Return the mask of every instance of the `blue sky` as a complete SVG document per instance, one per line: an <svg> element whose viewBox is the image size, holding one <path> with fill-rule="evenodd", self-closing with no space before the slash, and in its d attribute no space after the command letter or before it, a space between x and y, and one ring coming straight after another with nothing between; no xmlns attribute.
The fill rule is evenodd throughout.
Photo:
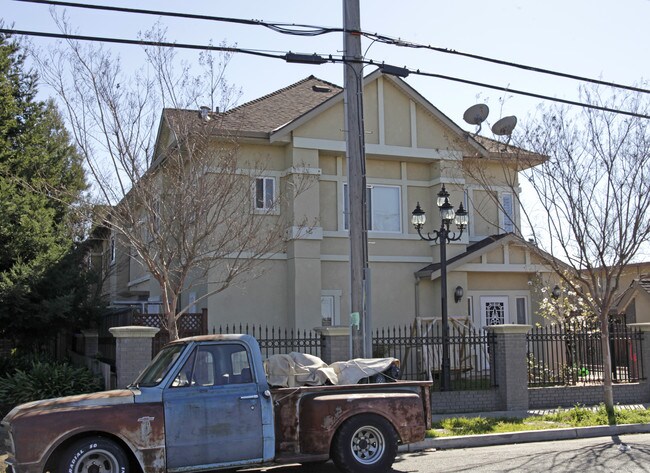
<svg viewBox="0 0 650 473"><path fill-rule="evenodd" d="M418 0L397 2L384 0L361 0L361 23L362 29L417 42L630 85L648 77L650 45L647 35L647 22L650 17L650 0L620 0L616 2L601 0L547 0L543 2L520 0L473 0L448 2ZM367 58L392 64L569 99L577 99L578 83L431 51L406 49L364 41L363 48ZM168 0L110 1L87 2L211 15L338 27L343 22L341 1L216 1L173 2ZM259 27L202 21L165 18L169 39L180 42L205 44L225 40L242 48L286 52L336 54L342 51L342 39L339 33L312 38L284 35ZM487 102L491 109L490 123L502 116L516 114L523 120L542 101L432 78L411 76L406 80L451 119L462 125L463 110L477 102ZM282 61L239 55L232 60L228 73L229 80L243 89L242 103L281 88L312 74L339 85L343 84L343 66L339 64L312 66L287 64ZM73 24L80 34L135 38L138 32L147 29L156 21L156 17L74 9L67 9ZM0 0L3 21L20 29L57 31L47 6ZM143 60L137 46L110 46L122 54L127 64L137 67ZM50 40L34 39L35 45L46 45ZM189 52L186 57L192 62L198 55Z"/></svg>

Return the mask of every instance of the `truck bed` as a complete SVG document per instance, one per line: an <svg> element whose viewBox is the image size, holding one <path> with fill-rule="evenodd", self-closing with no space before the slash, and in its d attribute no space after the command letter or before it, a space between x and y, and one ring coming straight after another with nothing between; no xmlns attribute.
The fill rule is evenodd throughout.
<svg viewBox="0 0 650 473"><path fill-rule="evenodd" d="M318 456L326 459L329 455L329 449L335 432L344 421L353 416L370 412L385 417L394 427L402 444L423 440L427 429L431 428L430 383L400 381L395 383L300 387L292 388L271 388L275 417L276 453L277 461L298 461L302 458Z"/></svg>

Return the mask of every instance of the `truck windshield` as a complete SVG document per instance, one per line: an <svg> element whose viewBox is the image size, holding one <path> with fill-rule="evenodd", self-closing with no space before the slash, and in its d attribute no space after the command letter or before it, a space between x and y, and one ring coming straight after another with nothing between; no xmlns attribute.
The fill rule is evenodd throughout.
<svg viewBox="0 0 650 473"><path fill-rule="evenodd" d="M185 348L186 344L176 344L165 347L161 350L150 364L140 375L132 385L139 387L156 386L162 381L180 354Z"/></svg>

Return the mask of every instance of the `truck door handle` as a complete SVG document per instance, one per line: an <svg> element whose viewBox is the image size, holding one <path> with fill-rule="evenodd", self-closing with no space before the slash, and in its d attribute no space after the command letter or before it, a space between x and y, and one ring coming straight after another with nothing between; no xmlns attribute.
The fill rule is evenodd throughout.
<svg viewBox="0 0 650 473"><path fill-rule="evenodd" d="M255 395L242 396L241 395L240 400L251 400L258 399L259 397L256 393Z"/></svg>

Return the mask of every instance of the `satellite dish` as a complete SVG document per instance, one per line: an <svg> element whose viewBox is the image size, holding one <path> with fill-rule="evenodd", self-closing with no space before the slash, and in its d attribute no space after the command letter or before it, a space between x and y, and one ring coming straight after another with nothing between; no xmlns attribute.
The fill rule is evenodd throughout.
<svg viewBox="0 0 650 473"><path fill-rule="evenodd" d="M485 104L477 104L468 108L464 113L463 118L468 124L475 125L481 125L482 122L485 121L489 113L489 107Z"/></svg>
<svg viewBox="0 0 650 473"><path fill-rule="evenodd" d="M502 118L495 123L492 127L492 132L496 135L502 136L505 135L511 135L517 123L517 116L508 116Z"/></svg>

